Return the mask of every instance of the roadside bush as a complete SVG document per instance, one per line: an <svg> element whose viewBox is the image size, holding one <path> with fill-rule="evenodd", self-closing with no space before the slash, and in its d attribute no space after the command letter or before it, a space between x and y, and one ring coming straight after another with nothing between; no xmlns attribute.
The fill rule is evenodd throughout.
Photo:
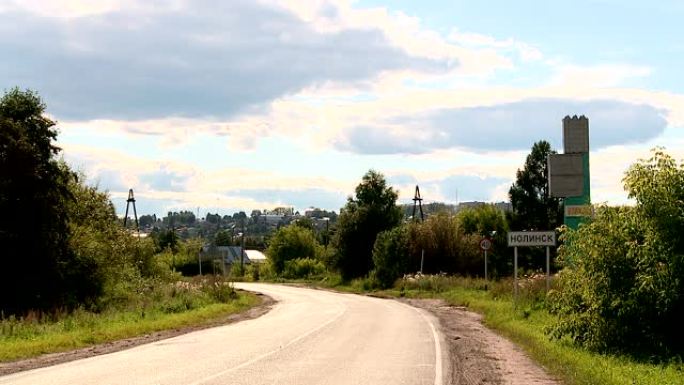
<svg viewBox="0 0 684 385"><path fill-rule="evenodd" d="M666 353L682 349L684 342L680 322L684 314L684 238L680 236L684 228L684 167L660 151L656 151L651 159L634 164L627 173L624 181L630 197L636 198L636 207L597 207L595 218L575 231L564 231L562 238L564 243L560 251L561 258L568 262L567 267L560 273L559 290L551 293L552 309L560 319L550 331L554 337L568 336L581 345L600 351L648 351Z"/></svg>
<svg viewBox="0 0 684 385"><path fill-rule="evenodd" d="M317 260L309 258L297 258L297 259L286 261L283 276L290 279L307 278L321 276L326 273L326 268L324 264Z"/></svg>
<svg viewBox="0 0 684 385"><path fill-rule="evenodd" d="M408 272L410 255L409 242L409 233L406 226L400 226L390 230L382 232L377 236L373 250L373 255L374 269L371 273L371 277L383 288L388 288L392 286L397 278L399 278Z"/></svg>
<svg viewBox="0 0 684 385"><path fill-rule="evenodd" d="M420 270L421 250L425 250L423 272L431 274L444 272L452 274L472 275L482 273L484 261L479 248L480 237L476 235L465 235L456 217L441 213L430 217L424 223L413 223L409 225L408 231L409 247L410 251L409 270L414 271Z"/></svg>
<svg viewBox="0 0 684 385"><path fill-rule="evenodd" d="M321 247L317 242L313 233L310 229L295 225L290 225L280 228L274 235L266 252L267 257L272 267L276 274L280 274L285 270L286 262L299 258L314 259L321 254Z"/></svg>

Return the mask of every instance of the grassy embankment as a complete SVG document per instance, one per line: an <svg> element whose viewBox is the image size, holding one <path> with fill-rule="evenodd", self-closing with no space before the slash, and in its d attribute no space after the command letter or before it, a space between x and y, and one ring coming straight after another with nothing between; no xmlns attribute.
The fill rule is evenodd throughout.
<svg viewBox="0 0 684 385"><path fill-rule="evenodd" d="M244 311L260 303L259 297L250 293L234 291L232 287L220 281L208 280L199 282L181 282L161 285L146 293L138 294L135 299L128 298L123 306L115 306L100 312L78 310L68 314L42 314L32 313L20 319L12 317L0 320L0 362L33 357L42 354L66 351L117 340L144 335L153 332L184 327L205 325L214 322L232 314Z"/></svg>
<svg viewBox="0 0 684 385"><path fill-rule="evenodd" d="M684 384L684 366L680 358L674 358L669 362L662 363L641 361L625 356L600 354L587 351L574 345L568 340L551 340L545 330L555 322L555 317L544 308L544 280L537 281L522 288L520 298L516 307L511 294L512 280L505 280L489 285L489 290L484 290L484 280L476 279L428 276L414 281L399 281L391 290L373 291L368 280L356 280L344 285L338 278L330 278L312 285L343 291L359 293L373 293L392 297L441 298L454 306L464 306L483 315L484 323L521 346L529 355L565 384L571 385L680 385Z"/></svg>

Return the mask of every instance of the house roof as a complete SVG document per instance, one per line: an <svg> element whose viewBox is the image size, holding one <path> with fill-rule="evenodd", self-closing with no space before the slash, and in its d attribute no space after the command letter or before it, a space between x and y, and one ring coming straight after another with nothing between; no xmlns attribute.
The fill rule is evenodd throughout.
<svg viewBox="0 0 684 385"><path fill-rule="evenodd" d="M267 259L266 255L264 254L260 251L256 250L245 250L245 252L250 261L255 262L265 262Z"/></svg>

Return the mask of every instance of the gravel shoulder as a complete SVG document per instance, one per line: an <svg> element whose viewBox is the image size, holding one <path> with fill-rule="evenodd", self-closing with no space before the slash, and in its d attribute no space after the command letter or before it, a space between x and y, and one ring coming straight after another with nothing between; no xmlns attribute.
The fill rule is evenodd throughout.
<svg viewBox="0 0 684 385"><path fill-rule="evenodd" d="M14 373L58 364L104 354L112 353L145 344L208 328L225 325L259 317L269 311L276 302L271 297L258 293L253 293L261 298L262 302L246 311L225 316L200 325L160 331L144 335L92 346L85 348L57 353L46 354L32 358L9 362L0 363L0 376Z"/></svg>
<svg viewBox="0 0 684 385"><path fill-rule="evenodd" d="M428 310L439 319L441 328L449 347L451 359L451 385L467 385L484 384L507 385L562 385L554 379L542 368L530 359L521 349L511 342L487 328L483 325L481 316L462 307L451 306L438 299L400 299L405 303L420 308Z"/></svg>

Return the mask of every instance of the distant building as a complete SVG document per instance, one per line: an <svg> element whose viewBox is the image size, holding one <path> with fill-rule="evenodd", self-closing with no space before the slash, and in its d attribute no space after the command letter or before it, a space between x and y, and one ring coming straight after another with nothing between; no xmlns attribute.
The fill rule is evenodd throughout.
<svg viewBox="0 0 684 385"><path fill-rule="evenodd" d="M268 214L264 215L261 215L259 218L264 221L267 225L276 226L282 222L284 222L283 221L285 217L284 215L274 214Z"/></svg>
<svg viewBox="0 0 684 385"><path fill-rule="evenodd" d="M242 247L238 246L224 246L204 245L200 252L200 257L202 261L215 260L222 261L226 265L231 265L236 262L240 264L240 260L242 252ZM245 253L243 260L244 263L249 263Z"/></svg>
<svg viewBox="0 0 684 385"><path fill-rule="evenodd" d="M200 252L200 259L203 261L210 261L214 260L222 263L226 268L233 264L241 262L242 247L238 246L214 246L210 244L203 246ZM260 263L265 262L267 258L263 253L257 250L251 250L245 249L242 258L243 264Z"/></svg>
<svg viewBox="0 0 684 385"><path fill-rule="evenodd" d="M252 250L246 249L245 251L246 255L251 263L265 263L267 260L267 256L260 251L256 250Z"/></svg>

